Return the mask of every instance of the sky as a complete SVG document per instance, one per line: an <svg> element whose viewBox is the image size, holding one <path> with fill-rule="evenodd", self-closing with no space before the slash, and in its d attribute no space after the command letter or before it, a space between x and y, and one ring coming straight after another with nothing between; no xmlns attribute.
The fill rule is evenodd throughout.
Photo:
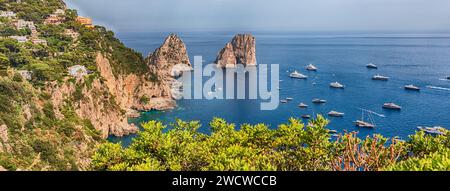
<svg viewBox="0 0 450 191"><path fill-rule="evenodd" d="M96 24L104 25L115 31L126 32L169 31L218 31L222 30L275 31L411 31L450 31L450 0L65 0L69 7L77 9L80 15L92 17Z"/></svg>

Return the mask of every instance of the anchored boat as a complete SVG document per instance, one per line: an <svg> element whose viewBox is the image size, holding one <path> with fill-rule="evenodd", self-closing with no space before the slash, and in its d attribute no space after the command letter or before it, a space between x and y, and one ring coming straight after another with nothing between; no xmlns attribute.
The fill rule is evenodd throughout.
<svg viewBox="0 0 450 191"><path fill-rule="evenodd" d="M383 106L383 108L387 109L396 110L401 110L402 108L402 107L394 103L385 103Z"/></svg>
<svg viewBox="0 0 450 191"><path fill-rule="evenodd" d="M305 103L300 103L298 106L298 107L303 108L308 108L308 105L304 104Z"/></svg>
<svg viewBox="0 0 450 191"><path fill-rule="evenodd" d="M428 134L435 135L445 135L445 132L448 130L446 129L445 128L440 126L430 127L418 126L420 127L416 127L420 130L423 131Z"/></svg>
<svg viewBox="0 0 450 191"><path fill-rule="evenodd" d="M319 69L317 67L312 64L310 64L305 68L309 71L316 71Z"/></svg>
<svg viewBox="0 0 450 191"><path fill-rule="evenodd" d="M372 111L361 109L362 111L362 115L361 120L358 120L354 122L357 127L367 128L371 128L372 129L376 127L373 117L371 114L373 113ZM367 117L370 122L365 121L365 113L367 113Z"/></svg>
<svg viewBox="0 0 450 191"><path fill-rule="evenodd" d="M344 117L345 113L334 111L330 111L328 114L329 116L334 117Z"/></svg>
<svg viewBox="0 0 450 191"><path fill-rule="evenodd" d="M289 75L291 78L303 79L307 79L309 77L307 76L302 74L296 71L295 71Z"/></svg>
<svg viewBox="0 0 450 191"><path fill-rule="evenodd" d="M280 103L284 103L284 104L289 102L286 100L280 100Z"/></svg>
<svg viewBox="0 0 450 191"><path fill-rule="evenodd" d="M371 63L365 66L370 69L378 69L378 66L374 65L376 64Z"/></svg>
<svg viewBox="0 0 450 191"><path fill-rule="evenodd" d="M334 83L330 83L330 87L339 89L343 89L346 87L338 82L332 82Z"/></svg>
<svg viewBox="0 0 450 191"><path fill-rule="evenodd" d="M405 90L420 91L420 88L411 84L412 85L407 85L403 88L405 88Z"/></svg>
<svg viewBox="0 0 450 191"><path fill-rule="evenodd" d="M302 115L301 117L304 119L310 119L312 117L309 115Z"/></svg>
<svg viewBox="0 0 450 191"><path fill-rule="evenodd" d="M289 101L293 101L294 99L290 97L287 97L286 100Z"/></svg>
<svg viewBox="0 0 450 191"><path fill-rule="evenodd" d="M321 99L316 99L318 98L312 100L312 102L316 104L323 104L327 102L328 101Z"/></svg>
<svg viewBox="0 0 450 191"><path fill-rule="evenodd" d="M388 77L377 74L378 75L373 76L372 79L374 80L383 81L387 81L391 78Z"/></svg>

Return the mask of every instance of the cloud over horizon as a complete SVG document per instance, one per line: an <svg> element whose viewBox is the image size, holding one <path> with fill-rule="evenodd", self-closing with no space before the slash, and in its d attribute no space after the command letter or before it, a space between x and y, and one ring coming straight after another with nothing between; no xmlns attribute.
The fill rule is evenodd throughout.
<svg viewBox="0 0 450 191"><path fill-rule="evenodd" d="M350 31L354 30L367 31L450 31L450 1L446 0L277 0L150 0L64 0L72 8L76 8L81 15L92 17L97 24L105 25L117 31L153 31L216 30L269 30L292 31Z"/></svg>

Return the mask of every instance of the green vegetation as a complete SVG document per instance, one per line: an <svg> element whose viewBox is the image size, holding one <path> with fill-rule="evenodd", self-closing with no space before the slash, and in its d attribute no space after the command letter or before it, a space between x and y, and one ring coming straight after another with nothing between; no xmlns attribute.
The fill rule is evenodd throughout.
<svg viewBox="0 0 450 191"><path fill-rule="evenodd" d="M378 135L362 140L356 137L356 133L350 133L342 135L334 141L325 127L329 122L319 115L315 120L309 121L308 125L304 125L300 120L290 118L289 123L280 125L277 129L272 130L263 124L252 125L244 124L237 131L234 124L230 124L221 119L216 118L210 123L211 135L202 134L197 131L200 126L199 122L184 122L179 120L168 129L161 122L151 121L143 125L144 129L128 148L124 148L119 144L105 143L100 146L93 157L93 170L155 170L159 171L172 170L204 171L215 170L224 171L235 170L239 171L256 170L306 171L329 170L366 170L370 171L387 170L448 170L450 166L449 160L450 132L445 136L433 137L420 132L412 136L410 141L406 142L395 139L389 140Z"/></svg>

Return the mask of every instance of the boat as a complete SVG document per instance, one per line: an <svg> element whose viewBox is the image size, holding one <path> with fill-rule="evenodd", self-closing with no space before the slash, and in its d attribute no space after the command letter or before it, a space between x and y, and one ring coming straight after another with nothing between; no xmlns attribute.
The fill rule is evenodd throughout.
<svg viewBox="0 0 450 191"><path fill-rule="evenodd" d="M374 120L371 114L373 112L368 110L362 109L361 108L362 114L361 120L358 120L354 122L357 127L367 128L371 128L372 129L376 127ZM370 122L365 121L365 113L367 113L367 117Z"/></svg>
<svg viewBox="0 0 450 191"><path fill-rule="evenodd" d="M417 128L422 131L423 131L428 134L435 135L445 135L447 130L443 127L439 126L432 127L418 126Z"/></svg>
<svg viewBox="0 0 450 191"><path fill-rule="evenodd" d="M344 117L345 114L340 112L335 111L331 111L327 114L330 116L335 117Z"/></svg>
<svg viewBox="0 0 450 191"><path fill-rule="evenodd" d="M383 108L387 109L396 110L401 110L402 108L402 107L394 103L385 103L383 106Z"/></svg>
<svg viewBox="0 0 450 191"><path fill-rule="evenodd" d="M312 117L309 115L302 115L301 117L304 119L310 119Z"/></svg>
<svg viewBox="0 0 450 191"><path fill-rule="evenodd" d="M303 79L307 79L309 77L307 76L302 74L296 71L295 71L289 75L291 78Z"/></svg>
<svg viewBox="0 0 450 191"><path fill-rule="evenodd" d="M338 82L332 82L334 83L330 83L330 87L339 89L343 89L346 87Z"/></svg>
<svg viewBox="0 0 450 191"><path fill-rule="evenodd" d="M298 107L303 108L308 108L308 105L304 104L305 103L300 103L298 106Z"/></svg>
<svg viewBox="0 0 450 191"><path fill-rule="evenodd" d="M337 134L339 132L336 130L328 130L328 133L333 134Z"/></svg>
<svg viewBox="0 0 450 191"><path fill-rule="evenodd" d="M407 85L403 88L405 88L405 90L420 91L420 88L411 84L412 85Z"/></svg>
<svg viewBox="0 0 450 191"><path fill-rule="evenodd" d="M289 101L293 101L294 99L290 97L287 97L286 100Z"/></svg>
<svg viewBox="0 0 450 191"><path fill-rule="evenodd" d="M288 103L288 101L286 100L280 100L280 103Z"/></svg>
<svg viewBox="0 0 450 191"><path fill-rule="evenodd" d="M390 79L389 77L383 76L378 74L372 77L373 80L386 81Z"/></svg>
<svg viewBox="0 0 450 191"><path fill-rule="evenodd" d="M328 101L321 99L316 99L318 98L312 100L312 102L316 104L322 104L327 102Z"/></svg>
<svg viewBox="0 0 450 191"><path fill-rule="evenodd" d="M371 63L365 66L370 69L378 69L378 66L374 65L376 64Z"/></svg>
<svg viewBox="0 0 450 191"><path fill-rule="evenodd" d="M312 64L308 64L310 65L307 65L306 70L311 71L316 71L319 69L317 67Z"/></svg>
<svg viewBox="0 0 450 191"><path fill-rule="evenodd" d="M450 80L450 76L447 76L446 79L449 80Z"/></svg>

